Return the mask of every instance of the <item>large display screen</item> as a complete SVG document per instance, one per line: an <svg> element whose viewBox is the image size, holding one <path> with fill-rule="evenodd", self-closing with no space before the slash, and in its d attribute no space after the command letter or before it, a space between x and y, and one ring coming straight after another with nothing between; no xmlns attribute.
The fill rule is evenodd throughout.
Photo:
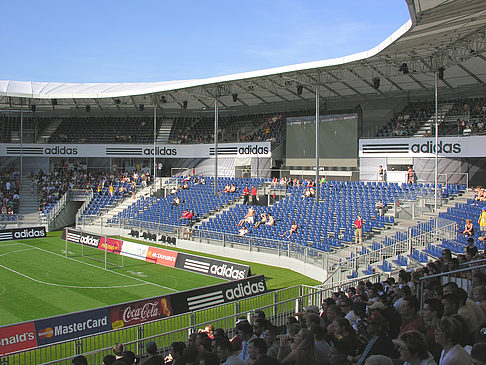
<svg viewBox="0 0 486 365"><path fill-rule="evenodd" d="M319 152L320 158L333 159L347 159L352 158L356 159L358 155L358 114L336 114L334 115L324 115L319 117ZM306 159L311 158L315 158L315 151L316 131L315 116L304 116L302 117L289 117L286 121L286 158L301 158Z"/></svg>

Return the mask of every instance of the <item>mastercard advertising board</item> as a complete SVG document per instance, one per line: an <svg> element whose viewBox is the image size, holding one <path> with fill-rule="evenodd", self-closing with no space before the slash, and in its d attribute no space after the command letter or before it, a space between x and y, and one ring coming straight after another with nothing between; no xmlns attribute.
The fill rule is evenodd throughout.
<svg viewBox="0 0 486 365"><path fill-rule="evenodd" d="M111 324L109 320L109 312L108 308L102 308L83 312L43 319L35 321L35 330L38 346L72 339L78 337L107 331L111 329Z"/></svg>

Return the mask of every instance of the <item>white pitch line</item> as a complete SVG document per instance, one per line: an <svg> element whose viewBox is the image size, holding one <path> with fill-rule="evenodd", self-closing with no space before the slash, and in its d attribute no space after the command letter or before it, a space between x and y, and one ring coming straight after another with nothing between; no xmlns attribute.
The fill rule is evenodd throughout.
<svg viewBox="0 0 486 365"><path fill-rule="evenodd" d="M52 286L69 288L84 289L110 289L119 288L132 287L137 286L148 285L148 283L130 284L118 286L103 286L99 287L91 286L80 286L60 284L51 283L38 280L27 275L21 273L17 271L2 265L0 265L1 268L8 270L14 273L37 283Z"/></svg>
<svg viewBox="0 0 486 365"><path fill-rule="evenodd" d="M54 255L59 256L65 259L67 259L92 267L102 270L106 270L105 269L98 266L81 261L73 258L67 257L64 255L59 254L33 246L30 245L22 242L23 245ZM115 274L124 277L139 281L143 283L156 286L165 289L175 292L180 291L178 290L154 283L138 278L114 271L109 271Z"/></svg>

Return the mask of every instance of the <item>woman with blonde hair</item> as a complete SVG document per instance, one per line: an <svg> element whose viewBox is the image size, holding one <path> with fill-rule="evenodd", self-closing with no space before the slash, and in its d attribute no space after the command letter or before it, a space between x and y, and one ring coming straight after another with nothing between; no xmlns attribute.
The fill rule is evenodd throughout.
<svg viewBox="0 0 486 365"><path fill-rule="evenodd" d="M281 356L280 351L279 352L278 360L280 361L282 365L317 365L316 360L317 357L316 354L314 336L310 330L306 328L302 328L297 334L291 347L292 351L285 357ZM280 342L281 346L285 346L287 339L285 335L280 337Z"/></svg>

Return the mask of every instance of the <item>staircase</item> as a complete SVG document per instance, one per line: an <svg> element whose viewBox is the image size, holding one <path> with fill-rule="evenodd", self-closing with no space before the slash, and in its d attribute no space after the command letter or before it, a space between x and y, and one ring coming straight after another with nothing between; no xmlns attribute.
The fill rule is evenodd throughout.
<svg viewBox="0 0 486 365"><path fill-rule="evenodd" d="M470 199L474 197L474 192L469 190L463 194L450 199L439 208L437 212L431 212L425 213L417 218L408 220L404 219L397 220L395 225L390 227L379 235L375 236L370 241L363 241L363 247L370 249L373 241L380 241L386 236L392 237L398 232L406 232L409 228L414 227L423 222L427 222L432 218L438 217L439 213L447 211L447 208L453 207L458 203L465 203ZM357 247L353 244L335 251L331 253L334 262L338 262L340 258L343 262L352 255L360 257L361 247ZM397 258L391 256L386 259L390 263L389 272L385 272L381 267L381 262L377 261L372 265L374 272L386 275L404 268L398 265L393 261ZM358 259L358 265L351 269L347 267L343 268L340 275L336 275L339 281L345 281L345 278L351 276L353 270L357 271L359 277L364 275L363 273L367 268L362 266ZM413 260L408 258L407 268L423 266L422 264ZM407 257L408 253L403 253L402 256ZM337 264L334 269L339 270Z"/></svg>
<svg viewBox="0 0 486 365"><path fill-rule="evenodd" d="M423 123L422 124L414 134L413 136L416 137L423 137L425 133L432 134L433 127L435 124L435 115L432 115L428 120ZM453 103L445 103L438 106L438 124L441 124L444 120L445 117L448 112L455 104Z"/></svg>
<svg viewBox="0 0 486 365"><path fill-rule="evenodd" d="M39 134L37 138L36 143L46 143L52 135L62 122L62 120L60 119L56 119L49 122L49 123L44 130L40 133Z"/></svg>
<svg viewBox="0 0 486 365"><path fill-rule="evenodd" d="M163 119L158 131L156 142L164 144L169 142L170 133L172 129L173 121L174 123L173 119Z"/></svg>
<svg viewBox="0 0 486 365"><path fill-rule="evenodd" d="M23 179L20 183L20 190L19 194L20 198L19 214L23 217L22 224L24 226L37 226L41 224L39 215L38 206L39 202L38 200L37 187L32 184L32 180L27 176L24 175Z"/></svg>

